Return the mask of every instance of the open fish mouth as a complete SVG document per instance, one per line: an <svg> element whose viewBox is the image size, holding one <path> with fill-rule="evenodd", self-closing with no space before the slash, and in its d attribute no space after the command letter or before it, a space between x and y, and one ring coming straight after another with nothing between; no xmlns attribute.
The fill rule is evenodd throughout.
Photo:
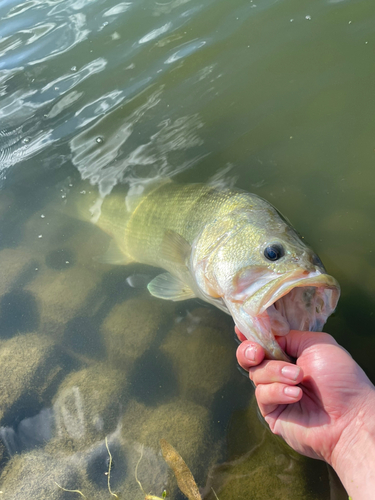
<svg viewBox="0 0 375 500"><path fill-rule="evenodd" d="M274 337L286 335L293 329L305 331L321 331L326 321L335 309L340 295L340 287L337 281L331 276L320 271L309 272L298 270L291 273L277 277L272 276L253 293L247 299L242 305L226 302L239 329L247 338L255 340L264 347L269 358L290 361L288 357L281 349Z"/></svg>
<svg viewBox="0 0 375 500"><path fill-rule="evenodd" d="M272 304L267 307L266 312L270 320L270 325L272 333L279 336L287 334L291 329L305 331L321 331L325 323L336 307L340 293L340 289L338 284L335 279L328 275L321 274L320 276L307 278L298 282L289 284L283 289L276 294L276 299Z"/></svg>
<svg viewBox="0 0 375 500"><path fill-rule="evenodd" d="M246 301L243 307L246 312L257 319L258 326L260 330L271 332L275 336L286 335L292 329L306 331L321 331L327 319L335 309L340 295L340 287L337 281L331 276L320 271L302 273L297 271L286 277L276 278L262 287Z"/></svg>

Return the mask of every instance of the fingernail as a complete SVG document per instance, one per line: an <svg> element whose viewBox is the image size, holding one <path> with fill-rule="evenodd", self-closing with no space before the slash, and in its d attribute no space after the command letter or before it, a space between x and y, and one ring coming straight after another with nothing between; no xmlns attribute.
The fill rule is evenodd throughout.
<svg viewBox="0 0 375 500"><path fill-rule="evenodd" d="M293 398L297 398L300 394L301 389L299 387L293 386L288 386L284 388L284 394L288 396Z"/></svg>
<svg viewBox="0 0 375 500"><path fill-rule="evenodd" d="M300 372L300 368L297 366L289 365L285 365L281 370L282 375L287 378L294 381L297 380L298 377Z"/></svg>
<svg viewBox="0 0 375 500"><path fill-rule="evenodd" d="M245 357L250 361L255 361L255 359L257 347L252 345L252 346L247 347L247 348L245 351Z"/></svg>

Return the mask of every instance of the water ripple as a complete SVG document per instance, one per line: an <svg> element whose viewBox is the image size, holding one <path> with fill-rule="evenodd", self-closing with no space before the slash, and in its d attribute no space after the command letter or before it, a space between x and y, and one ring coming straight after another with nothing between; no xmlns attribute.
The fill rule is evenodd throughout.
<svg viewBox="0 0 375 500"><path fill-rule="evenodd" d="M52 142L52 129L41 131L43 130L31 129L32 139L26 137L22 125L13 129L7 130L0 130L0 180L4 179L6 172L9 168L17 163L33 156L45 147Z"/></svg>
<svg viewBox="0 0 375 500"><path fill-rule="evenodd" d="M0 63L0 69L8 69L25 64L31 65L46 61L73 48L76 45L87 38L89 30L85 28L86 19L84 14L81 13L71 14L68 21L58 24L51 23L38 25L31 29L20 30L17 34L12 36L13 42L0 53L1 57L7 52L11 52L7 57L3 57ZM28 50L25 46L29 46Z"/></svg>
<svg viewBox="0 0 375 500"><path fill-rule="evenodd" d="M31 8L32 8L40 3L38 0L29 0L27 1L22 3L15 6L10 9L7 15L2 18L4 19L8 19L17 15L23 14L25 12Z"/></svg>
<svg viewBox="0 0 375 500"><path fill-rule="evenodd" d="M103 13L103 17L105 17L116 16L125 12L128 11L132 4L131 2L122 2L109 9Z"/></svg>
<svg viewBox="0 0 375 500"><path fill-rule="evenodd" d="M154 7L153 5L154 12L153 12L155 16L159 16L169 14L175 9L191 1L192 0L173 0L169 2L155 2Z"/></svg>
<svg viewBox="0 0 375 500"><path fill-rule="evenodd" d="M26 99L33 95L37 93L37 89L30 89L29 91L19 90L16 91L12 94L3 99L1 108L0 109L0 119L4 119L6 117L12 117L12 120L15 120L15 118L19 118L27 116L29 114L28 109L30 105L26 103ZM34 110L31 111L34 112Z"/></svg>
<svg viewBox="0 0 375 500"><path fill-rule="evenodd" d="M55 104L53 106L49 112L45 117L51 119L57 116L68 108L78 100L83 94L83 92L72 91L64 96Z"/></svg>
<svg viewBox="0 0 375 500"><path fill-rule="evenodd" d="M31 35L24 44L27 45L33 43L43 36L47 35L47 34L56 27L55 23L41 23L27 30L21 30L20 33L30 34Z"/></svg>
<svg viewBox="0 0 375 500"><path fill-rule="evenodd" d="M54 42L55 48L51 50L47 40L44 41L44 45L45 53L40 57L28 63L31 65L46 61L51 58L70 50L75 46L87 38L90 32L90 30L86 28L86 16L82 13L77 13L71 15L66 23L59 24L56 28L54 34L48 39L52 42ZM56 37L57 30L59 32ZM49 34L52 35L51 31Z"/></svg>
<svg viewBox="0 0 375 500"><path fill-rule="evenodd" d="M117 106L124 98L124 93L119 90L114 90L86 104L81 108L77 110L75 114L75 118L78 118L75 129L83 128L90 123L100 116L106 113Z"/></svg>
<svg viewBox="0 0 375 500"><path fill-rule="evenodd" d="M73 138L70 145L73 154L72 161L79 171L83 179L89 179L92 184L97 184L101 195L106 196L118 182L126 182L131 185L138 183L145 179L150 179L177 173L187 168L196 158L183 161L177 167L172 158L173 153L199 147L204 143L198 132L203 125L198 114L182 116L174 120L169 119L163 120L154 127L146 139L140 140L139 132L147 122L152 109L161 104L163 86L155 91L124 120L117 126L110 123L107 114L92 126ZM104 140L99 143L95 140L98 136L102 136L101 131L105 131ZM112 112L111 122L115 119Z"/></svg>
<svg viewBox="0 0 375 500"><path fill-rule="evenodd" d="M0 118L10 117L14 120L22 118L23 120L34 115L36 110L45 106L54 101L61 95L65 94L93 74L103 71L106 67L107 61L102 58L98 58L85 65L77 72L63 75L53 80L40 89L31 89L27 91L21 89L15 91L3 99L0 111ZM63 108L58 102L51 107L55 111L50 110L45 116L56 116L57 109L64 110L70 99L66 99ZM76 102L76 98L71 102Z"/></svg>
<svg viewBox="0 0 375 500"><path fill-rule="evenodd" d="M199 114L197 104L203 97L206 103L217 95L215 82L221 74L220 69L211 64L196 68L194 72L175 85L172 81L165 87L164 80L170 71L179 71L183 61L211 43L225 38L239 23L237 17L243 20L249 16L250 7L242 6L231 15L230 28L225 30L214 20L208 29L205 24L191 36L186 26L195 18L208 17L213 20L218 6L227 9L225 2L208 0L203 4L197 4L190 0L176 0L155 3L146 13L146 21L138 26L132 21L142 7L129 1L117 3L113 0L34 0L21 3L7 2L7 10L0 6L0 14L8 20L0 28L9 35L0 40L0 50L3 56L0 63L0 95L4 96L0 113L0 117L8 120L7 138L12 142L5 150L4 168L36 154L44 145L61 140L70 142L75 163L85 178L97 179L104 193L103 182L108 186L131 171L136 179L135 170L145 166L154 164L158 175L164 169L171 170L171 152L195 147L203 143L202 138L192 140L189 127ZM169 101L182 92L185 96L185 104L189 112L169 108ZM157 106L162 112L160 121L155 121L151 110ZM104 137L104 144L99 146L93 140L100 135ZM175 139L167 144L166 138L175 133ZM113 164L123 157L121 169ZM178 158L177 163L185 165L187 160ZM144 115L151 116L140 127ZM22 141L27 135L30 139L26 146ZM172 122L165 127L167 117ZM183 138L182 129L188 139Z"/></svg>
<svg viewBox="0 0 375 500"><path fill-rule="evenodd" d="M62 94L70 90L91 75L98 73L104 70L108 62L103 58L97 58L87 64L81 68L76 72L69 74L65 74L50 82L48 84L41 88L40 93L45 93L51 89L55 89L56 87L60 94Z"/></svg>
<svg viewBox="0 0 375 500"><path fill-rule="evenodd" d="M204 46L207 42L203 40L197 41L199 40L195 40L195 41L187 43L181 48L170 56L168 58L165 62L165 64L170 64L175 62L178 60L188 56L195 52L200 48Z"/></svg>
<svg viewBox="0 0 375 500"><path fill-rule="evenodd" d="M173 24L170 21L159 28L157 28L153 30L146 35L141 38L138 43L141 44L148 42L156 38L160 35L167 32Z"/></svg>

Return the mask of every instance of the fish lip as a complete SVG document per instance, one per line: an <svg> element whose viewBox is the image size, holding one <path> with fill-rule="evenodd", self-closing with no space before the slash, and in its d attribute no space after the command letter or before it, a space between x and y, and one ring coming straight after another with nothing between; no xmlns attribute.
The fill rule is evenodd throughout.
<svg viewBox="0 0 375 500"><path fill-rule="evenodd" d="M329 275L320 271L314 271L306 274L306 271L298 270L279 277L271 281L272 282L265 285L247 299L243 306L247 313L253 316L257 316L263 313L273 304L278 300L289 293L293 288L300 287L321 287L334 290L336 293L332 294L332 310L334 310L339 298L340 292L340 286L336 279Z"/></svg>

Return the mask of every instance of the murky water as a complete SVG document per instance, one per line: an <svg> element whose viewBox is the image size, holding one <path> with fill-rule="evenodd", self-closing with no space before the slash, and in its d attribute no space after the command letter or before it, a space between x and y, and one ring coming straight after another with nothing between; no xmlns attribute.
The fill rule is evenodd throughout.
<svg viewBox="0 0 375 500"><path fill-rule="evenodd" d="M374 92L375 4L367 0L247 0L187 0L119 2L112 0L1 0L0 5L0 413L0 455L2 499L76 498L78 494L61 489L79 490L88 498L109 499L112 491L122 498L143 498L136 474L145 492L160 496L165 488L172 498L179 498L175 482L161 456L159 439L168 439L188 463L206 498L214 498L211 486L221 499L345 499L324 464L298 457L266 430L256 415L250 382L236 369L232 320L221 312L196 301L173 304L151 298L144 286L159 271L138 265L115 268L95 261L107 248L109 240L94 227L66 216L59 211L70 187L84 179L106 196L118 182L134 186L140 180L169 176L180 182L228 182L265 197L283 212L314 247L343 288L338 310L326 327L374 379L375 273L374 256L375 108ZM113 460L108 488L109 449Z"/></svg>

